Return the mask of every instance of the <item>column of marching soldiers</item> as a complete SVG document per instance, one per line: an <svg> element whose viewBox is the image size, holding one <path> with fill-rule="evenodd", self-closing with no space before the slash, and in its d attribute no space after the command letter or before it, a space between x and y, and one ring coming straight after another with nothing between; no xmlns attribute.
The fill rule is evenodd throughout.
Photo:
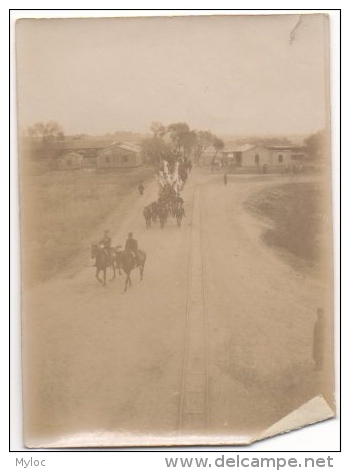
<svg viewBox="0 0 350 471"><path fill-rule="evenodd" d="M159 187L158 196L157 200L152 202L143 209L143 215L145 219L147 229L158 222L162 229L170 216L176 218L178 227L181 227L182 220L185 216L184 201L180 194L183 189L188 177L188 173L192 170L192 164L189 159L180 157L173 164L164 159L161 161L159 169L156 175ZM142 193L142 188L139 187L140 193Z"/></svg>
<svg viewBox="0 0 350 471"><path fill-rule="evenodd" d="M182 220L185 216L184 201L180 194L183 189L192 166L191 161L185 158L178 158L173 163L169 164L167 160L162 160L156 176L159 185L158 198L150 204L144 208L143 212L146 222L146 227L150 228L152 224L159 222L162 229L170 216L176 218L178 227L181 227ZM106 271L110 266L113 270L113 280L118 269L120 275L122 270L126 273L126 278L124 292L131 283L130 272L135 268L139 268L141 281L143 277L143 272L147 255L145 251L140 249L137 241L134 237L132 232L129 232L124 248L120 245L113 247L109 230L106 230L102 239L96 244L92 244L91 249L91 256L95 261L93 265L96 269L95 276L100 283L106 284ZM144 188L141 182L138 188L141 195L143 194ZM100 271L104 274L102 280L99 275Z"/></svg>

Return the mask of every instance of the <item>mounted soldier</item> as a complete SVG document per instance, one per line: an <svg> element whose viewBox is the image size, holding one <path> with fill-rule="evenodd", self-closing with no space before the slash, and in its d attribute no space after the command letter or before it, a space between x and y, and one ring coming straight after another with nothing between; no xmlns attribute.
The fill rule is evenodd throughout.
<svg viewBox="0 0 350 471"><path fill-rule="evenodd" d="M125 247L125 251L131 253L133 256L137 264L138 262L139 264L138 250L139 250L138 246L138 242L133 237L133 233L130 232L128 235L128 239L126 240Z"/></svg>
<svg viewBox="0 0 350 471"><path fill-rule="evenodd" d="M179 205L176 210L175 213L175 215L177 222L178 227L182 226L181 225L182 220L185 216L185 211L183 205Z"/></svg>
<svg viewBox="0 0 350 471"><path fill-rule="evenodd" d="M158 215L158 203L155 201L153 201L150 206L151 210L151 214L152 220L155 224L156 223Z"/></svg>
<svg viewBox="0 0 350 471"><path fill-rule="evenodd" d="M149 206L144 207L143 213L146 223L146 227L147 229L151 227L152 217L152 212L151 205L147 205Z"/></svg>
<svg viewBox="0 0 350 471"><path fill-rule="evenodd" d="M106 283L106 268L111 267L113 271L113 280L115 277L115 263L114 250L112 247L112 240L107 229L104 232L104 237L100 240L98 244L93 244L91 247L91 257L95 259L95 263L93 265L96 269L96 278L105 285ZM103 271L103 280L100 279L99 276L100 271Z"/></svg>
<svg viewBox="0 0 350 471"><path fill-rule="evenodd" d="M106 230L105 229L103 238L99 241L99 247L105 252L108 257L109 260L111 260L112 239L111 239L110 235L109 230Z"/></svg>

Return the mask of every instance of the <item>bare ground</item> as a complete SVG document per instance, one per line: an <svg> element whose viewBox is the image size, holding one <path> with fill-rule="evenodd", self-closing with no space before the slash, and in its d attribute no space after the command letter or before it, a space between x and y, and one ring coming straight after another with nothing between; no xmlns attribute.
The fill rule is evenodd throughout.
<svg viewBox="0 0 350 471"><path fill-rule="evenodd" d="M43 163L35 165L31 162L31 166L24 168L21 184L22 239L23 255L26 265L31 267L27 282L33 285L54 276L69 265L72 259L78 255L93 232L97 227L100 232L96 237L101 237L101 225L107 222L110 215L129 198L138 194L137 187L140 182L148 181L153 175L153 168L143 167L128 169L116 169L108 172L91 169L59 171L46 170Z"/></svg>
<svg viewBox="0 0 350 471"><path fill-rule="evenodd" d="M294 182L276 186L262 190L253 195L244 203L245 207L253 213L263 217L272 226L264 231L262 235L264 242L280 251L287 252L289 262L296 268L301 269L305 267L319 269L323 248L323 241L329 228L324 217L325 211L323 202L324 186L323 181L316 180L305 182Z"/></svg>
<svg viewBox="0 0 350 471"><path fill-rule="evenodd" d="M156 197L156 186L150 183L143 198L132 198L114 212L110 219L114 245L123 241L131 229L148 255L143 284L133 275L133 287L126 295L122 294L123 280L119 278L104 288L96 282L87 249L83 259L77 258L70 270L23 293L23 350L26 417L25 430L27 444L36 446L52 444L56 446L106 444L158 443L181 440L178 436L183 360L186 343L186 311L189 294L188 265L190 261L190 236L193 231L201 231L204 246L209 408L208 436L232 437L238 434L255 434L278 420L315 395L322 392L332 405L332 387L312 368L312 333L318 305L331 312L330 286L295 270L262 242L261 235L266 225L246 211L243 203L256 192L289 181L284 177L230 176L227 187L223 186L222 177L195 168L184 191L187 218L179 230L172 221L162 230L157 226L147 231L141 214L143 205ZM200 186L202 219L200 227L192 224L192 205L194 190ZM330 371L333 363L329 357L326 368Z"/></svg>

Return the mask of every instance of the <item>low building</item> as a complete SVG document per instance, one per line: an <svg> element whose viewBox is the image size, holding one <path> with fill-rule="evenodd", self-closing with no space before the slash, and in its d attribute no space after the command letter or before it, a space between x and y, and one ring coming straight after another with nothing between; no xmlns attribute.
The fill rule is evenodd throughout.
<svg viewBox="0 0 350 471"><path fill-rule="evenodd" d="M272 166L287 166L292 165L298 161L303 160L306 156L301 147L291 146L266 146L246 144L241 146L230 149L226 149L221 152L223 164L241 167L250 166L248 167L265 165Z"/></svg>
<svg viewBox="0 0 350 471"><path fill-rule="evenodd" d="M140 147L134 144L119 141L114 143L107 148L102 150L98 153L97 160L97 168L124 168L137 167L142 165L141 151Z"/></svg>
<svg viewBox="0 0 350 471"><path fill-rule="evenodd" d="M223 164L236 166L240 167L245 166L257 166L271 163L270 162L270 153L265 147L261 146L254 145L248 144L244 145L222 151L222 156Z"/></svg>
<svg viewBox="0 0 350 471"><path fill-rule="evenodd" d="M57 168L61 170L81 169L83 166L84 157L81 154L73 152L68 152L57 159Z"/></svg>
<svg viewBox="0 0 350 471"><path fill-rule="evenodd" d="M274 166L287 165L292 165L306 158L306 155L302 147L298 146L266 146L266 148L270 153L270 165Z"/></svg>
<svg viewBox="0 0 350 471"><path fill-rule="evenodd" d="M51 153L59 157L69 152L79 153L85 157L90 158L96 158L97 154L102 150L110 146L113 142L112 140L104 139L66 139L63 141L56 141L50 144L50 149Z"/></svg>

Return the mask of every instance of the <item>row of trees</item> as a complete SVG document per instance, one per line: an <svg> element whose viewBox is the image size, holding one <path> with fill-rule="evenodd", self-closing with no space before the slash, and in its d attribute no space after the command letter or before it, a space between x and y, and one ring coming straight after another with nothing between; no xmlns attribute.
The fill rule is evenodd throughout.
<svg viewBox="0 0 350 471"><path fill-rule="evenodd" d="M156 165L163 159L170 161L178 157L193 158L196 163L199 163L202 156L205 150L211 147L215 152L214 156L224 148L224 142L209 131L203 131L191 130L188 124L183 122L173 123L166 126L158 122L153 122L151 126L152 137L146 138L141 141L141 145L144 156L146 160Z"/></svg>
<svg viewBox="0 0 350 471"><path fill-rule="evenodd" d="M55 121L51 121L47 122L38 122L33 125L26 128L26 129L22 134L22 143L24 152L34 159L49 159L55 156L53 147L53 143L59 141L65 141L65 135L62 126Z"/></svg>
<svg viewBox="0 0 350 471"><path fill-rule="evenodd" d="M25 132L25 136L31 139L40 140L44 143L46 142L61 141L65 139L65 136L62 127L55 121L50 121L46 123L38 122L33 125L28 127Z"/></svg>

